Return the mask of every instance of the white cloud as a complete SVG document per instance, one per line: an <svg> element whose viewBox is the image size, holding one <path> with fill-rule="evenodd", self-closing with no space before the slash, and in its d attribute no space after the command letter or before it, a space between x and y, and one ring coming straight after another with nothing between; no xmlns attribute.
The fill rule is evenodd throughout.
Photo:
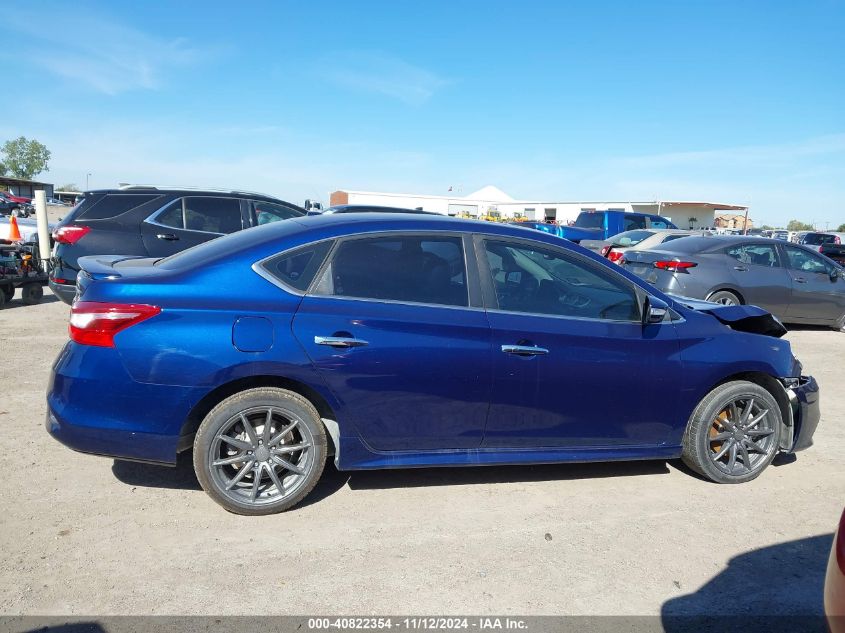
<svg viewBox="0 0 845 633"><path fill-rule="evenodd" d="M122 24L91 15L85 16L67 14L51 16L52 22L61 25L61 29L44 28L43 21L25 13L11 12L6 17L7 25L26 38L28 43L18 47L14 53L25 60L71 82L88 86L99 92L111 95L138 89L155 90L161 86L165 72L171 69L193 65L207 55L207 51L201 51L183 38L160 38Z"/></svg>
<svg viewBox="0 0 845 633"><path fill-rule="evenodd" d="M427 101L439 90L451 82L428 70L411 64L394 56L377 52L353 51L328 53L314 65L313 70L317 76L338 86L360 92L372 93L389 97L411 105L419 105Z"/></svg>

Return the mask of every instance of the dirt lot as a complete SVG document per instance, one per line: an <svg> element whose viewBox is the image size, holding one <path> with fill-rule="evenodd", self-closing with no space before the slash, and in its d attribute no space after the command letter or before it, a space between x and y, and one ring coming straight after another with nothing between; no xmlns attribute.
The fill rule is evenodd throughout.
<svg viewBox="0 0 845 633"><path fill-rule="evenodd" d="M27 307L16 298L0 316L0 449L8 458L0 494L0 614L389 614L492 613L501 614L820 613L823 572L833 532L845 498L845 431L845 387L842 380L845 334L822 329L800 329L788 335L799 358L822 385L823 415L814 446L791 462L783 460L756 481L740 486L714 486L690 475L674 462L343 473L330 468L305 504L287 514L250 519L227 514L200 490L187 459L174 469L126 463L74 453L51 439L44 430L45 391L50 365L66 337L67 307L48 294L42 305Z"/></svg>

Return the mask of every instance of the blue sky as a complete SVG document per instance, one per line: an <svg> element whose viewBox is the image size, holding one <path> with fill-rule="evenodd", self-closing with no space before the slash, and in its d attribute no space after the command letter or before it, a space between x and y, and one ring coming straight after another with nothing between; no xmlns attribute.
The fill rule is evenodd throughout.
<svg viewBox="0 0 845 633"><path fill-rule="evenodd" d="M48 181L83 183L88 172L92 188L128 182L222 186L265 191L300 204L306 196L326 200L329 191L340 188L444 194L450 185L467 193L491 183L518 198L561 200L681 199L748 204L756 222L783 223L792 218L839 226L845 217L845 1L771 2L516 2L422 2L31 2L3 2L1 69L8 92L0 104L0 140L23 135L43 141L53 152Z"/></svg>

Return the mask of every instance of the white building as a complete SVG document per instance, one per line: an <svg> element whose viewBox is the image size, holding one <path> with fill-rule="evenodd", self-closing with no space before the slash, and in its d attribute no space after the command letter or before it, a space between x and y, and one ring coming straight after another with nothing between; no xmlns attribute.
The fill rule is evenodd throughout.
<svg viewBox="0 0 845 633"><path fill-rule="evenodd" d="M442 196L434 195L338 190L331 193L329 202L332 206L344 204L386 206L419 209L450 215L460 215L474 217L494 216L509 219L521 218L565 224L573 222L580 212L596 210L616 210L657 214L667 218L680 228L714 227L714 219L717 212L734 211L745 212L746 206L704 202L664 201L591 201L572 202L540 200L516 200L495 186L486 186L466 196Z"/></svg>

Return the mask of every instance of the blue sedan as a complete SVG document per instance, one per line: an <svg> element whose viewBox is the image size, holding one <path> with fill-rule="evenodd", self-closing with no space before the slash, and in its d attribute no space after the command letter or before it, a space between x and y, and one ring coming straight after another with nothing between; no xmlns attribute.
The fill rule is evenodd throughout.
<svg viewBox="0 0 845 633"><path fill-rule="evenodd" d="M336 214L292 219L234 233L163 259L108 256L83 258L69 326L70 339L55 361L48 391L47 429L56 439L77 451L173 465L179 452L191 449L198 481L213 499L232 512L255 515L284 511L302 500L317 483L329 456L339 470L682 458L689 467L715 483L740 483L756 478L778 453L807 448L819 419L818 387L793 356L780 322L761 308L712 304L668 296L583 248L538 231L499 224L413 214Z"/></svg>

